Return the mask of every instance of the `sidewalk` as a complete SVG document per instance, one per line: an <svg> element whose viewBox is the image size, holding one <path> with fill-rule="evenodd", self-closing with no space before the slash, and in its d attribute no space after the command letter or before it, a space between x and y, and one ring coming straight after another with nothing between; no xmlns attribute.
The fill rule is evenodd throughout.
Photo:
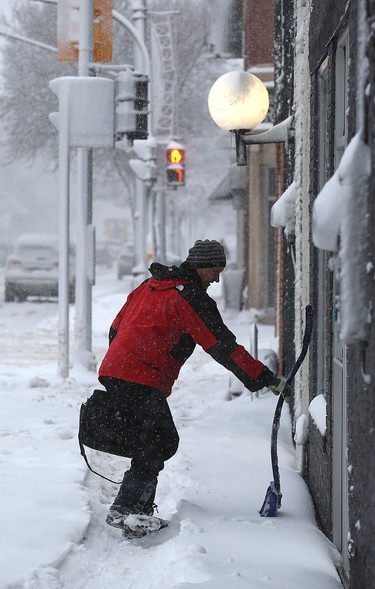
<svg viewBox="0 0 375 589"><path fill-rule="evenodd" d="M198 348L185 367L170 399L170 404L181 438L180 448L161 473L156 497L160 515L171 521L167 529L141 540L130 542L122 539L121 533L104 523L106 512L117 490L115 486L89 473L80 455L76 438L79 405L97 385L95 375L77 370L64 384L55 376L56 366L39 365L36 380L33 368L20 366L16 375L0 362L0 377L2 385L0 506L2 533L0 557L0 589L84 589L190 589L195 586L207 589L292 589L341 589L341 583L334 567L339 555L316 527L310 497L302 479L295 469L295 453L291 442L288 410L284 407L279 435L279 461L283 496L282 507L277 518L261 518L258 513L272 476L270 461L270 431L277 397L265 391L256 399L247 393L228 402L229 373ZM93 467L118 480L127 466L128 460L92 452ZM249 315L232 313L226 316L230 326L239 337L246 339ZM260 326L260 347L272 347L272 328Z"/></svg>

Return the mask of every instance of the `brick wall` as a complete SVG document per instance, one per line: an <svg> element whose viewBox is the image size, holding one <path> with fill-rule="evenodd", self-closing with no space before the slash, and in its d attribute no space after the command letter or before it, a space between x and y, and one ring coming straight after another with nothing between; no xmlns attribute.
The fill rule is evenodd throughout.
<svg viewBox="0 0 375 589"><path fill-rule="evenodd" d="M342 17L345 12L345 8L347 4L347 0L312 0L312 8L310 24L311 35L310 36L310 59L311 69L314 70L318 65L321 59L325 49L340 22Z"/></svg>
<svg viewBox="0 0 375 589"><path fill-rule="evenodd" d="M265 2L259 2L259 0L245 0L244 5L244 27L247 32L245 40L244 55L245 53L245 70L254 65L273 63L274 15L274 0L268 0Z"/></svg>
<svg viewBox="0 0 375 589"><path fill-rule="evenodd" d="M375 528L374 524L375 504L375 344L374 316L369 332L369 339L365 349L360 345L350 346L348 353L348 403L350 408L348 428L349 494L349 517L351 541L350 546L350 589L367 589L375 586ZM375 67L373 58L375 50L375 0L370 0L366 3L369 16L369 27L370 33L368 47L369 67L369 91L366 97L367 120L365 139L372 148L372 170L375 170L375 150L374 146L375 130L375 115L373 106L375 99ZM364 239L367 244L367 261L374 261L375 247L374 227L375 223L375 178L373 172L370 177L370 188L368 198L368 232ZM375 269L373 268L367 275L366 287L369 301L375 302ZM355 40L357 23L354 10L351 25L351 38ZM353 57L353 76L355 76L356 48L354 42L351 50ZM371 384L366 384L361 371L370 374ZM355 109L356 97L353 89L351 99L351 106Z"/></svg>
<svg viewBox="0 0 375 589"><path fill-rule="evenodd" d="M332 437L332 406L330 402L330 379L332 358L329 353L325 358L327 374L328 376L325 388L325 392L327 400L327 431L324 438L310 418L309 431L309 441L306 447L306 460L304 472L304 476L309 488L314 503L317 519L322 530L332 540ZM316 71L312 76L311 83L310 108L310 192L309 196L311 204L319 191L319 169L317 165L319 148L319 132L318 75ZM318 390L317 377L318 370L317 361L317 329L315 329L311 346L309 374L310 374L310 402ZM318 309L318 292L314 287L317 283L316 277L318 273L318 251L315 247L311 248L310 283L312 288L311 297L316 314ZM327 269L326 276L326 324L330 325L332 314L330 303L332 296L332 275ZM329 58L328 77L329 95L334 93L331 58ZM328 123L328 136L332 136L333 130L333 118L331 113ZM331 350L332 332L327 334L327 349ZM312 38L309 43L314 43Z"/></svg>
<svg viewBox="0 0 375 589"><path fill-rule="evenodd" d="M347 348L347 391L348 435L347 443L349 472L349 523L350 535L348 544L350 566L348 584L349 589L370 589L375 586L375 529L374 525L375 501L375 346L375 328L371 326L366 350L360 343ZM348 136L349 140L356 131L357 80L356 76L357 50L357 3L352 5L336 0L314 0L311 21L310 52L310 67L312 75L311 116L311 176L310 199L314 198L318 192L317 163L318 146L317 137L319 106L317 102L317 69L323 58L329 56L329 93L331 97L328 121L328 174L332 175L334 158L333 140L335 111L334 104L335 78L334 74L335 34L339 23L349 26L350 52L350 67ZM324 439L314 425L310 423L310 434L306 454L305 476L313 498L319 523L327 536L331 537L332 523L331 519L332 421L332 410L330 399L332 357L328 355L326 359L328 371L326 394L327 402L327 433ZM370 41L368 51L370 59L370 76L367 97L367 127L365 139L372 148L372 168L375 169L375 114L373 106L375 101L375 67L373 57L375 53L375 0L369 0L366 4L369 16ZM367 245L366 260L374 263L375 243L375 175L371 174L368 202L368 234L362 237ZM375 270L370 268L366 287L369 300L375 301ZM316 391L314 358L317 354L312 354L311 379L311 390ZM317 260L313 254L311 268L312 278L317 270ZM362 371L369 373L372 379L371 384L367 385L363 377ZM327 318L332 312L331 303L327 300ZM332 338L328 346L332 348ZM315 349L317 342L312 342Z"/></svg>

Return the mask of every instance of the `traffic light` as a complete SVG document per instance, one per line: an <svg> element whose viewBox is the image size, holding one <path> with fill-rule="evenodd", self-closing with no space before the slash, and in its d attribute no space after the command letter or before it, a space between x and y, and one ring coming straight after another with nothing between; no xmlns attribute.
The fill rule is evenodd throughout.
<svg viewBox="0 0 375 589"><path fill-rule="evenodd" d="M59 103L59 111L50 113L49 118L53 125L58 129L63 141L67 142L70 147L85 147L90 148L113 147L114 141L114 81L106 78L79 76L63 76L52 80L49 84L50 89L57 96Z"/></svg>
<svg viewBox="0 0 375 589"><path fill-rule="evenodd" d="M133 150L138 159L130 159L129 164L136 176L146 183L146 185L151 185L156 181L157 173L156 159L157 149L157 145L153 137L146 140L135 140L133 143Z"/></svg>
<svg viewBox="0 0 375 589"><path fill-rule="evenodd" d="M183 145L176 143L171 143L167 144L166 151L166 157L167 161L166 174L167 185L176 187L179 186L183 186L185 183L185 149Z"/></svg>
<svg viewBox="0 0 375 589"><path fill-rule="evenodd" d="M148 131L148 86L149 80L147 76L135 72L131 70L127 70L117 75L115 81L115 146L119 148L125 147L129 146L127 141L123 142L124 137L131 141L138 139L147 139Z"/></svg>

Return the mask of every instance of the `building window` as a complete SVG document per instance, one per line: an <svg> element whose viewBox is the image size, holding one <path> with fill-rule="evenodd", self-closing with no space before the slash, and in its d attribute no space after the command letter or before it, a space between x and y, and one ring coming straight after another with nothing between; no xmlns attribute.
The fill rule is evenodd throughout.
<svg viewBox="0 0 375 589"><path fill-rule="evenodd" d="M275 168L265 165L261 165L262 193L264 197L263 213L265 216L263 220L264 234L264 255L265 265L263 270L265 283L265 288L264 292L265 296L264 306L270 308L275 306L275 282L276 230L270 226L271 210L277 199L276 194L276 179Z"/></svg>
<svg viewBox="0 0 375 589"><path fill-rule="evenodd" d="M327 314L326 310L327 294L329 287L327 283L327 272L328 256L327 252L319 249L317 254L318 258L318 277L317 300L317 390L321 393L326 393L327 373L327 358L329 358L328 350L327 335L329 328L327 321ZM319 111L319 192L327 181L327 172L328 168L327 157L328 112L328 57L320 67L318 79Z"/></svg>
<svg viewBox="0 0 375 589"><path fill-rule="evenodd" d="M345 574L349 574L348 543L349 526L348 515L349 511L348 502L348 474L347 451L347 412L346 367L346 346L341 342L339 325L340 311L339 305L341 285L339 259L336 258L333 280L334 319L333 324L333 363L332 386L333 410L333 504L332 508L333 522L333 540L342 556L342 566ZM336 170L348 143L348 129L349 61L349 36L347 30L338 40L336 52L335 73L335 122L334 145L334 165Z"/></svg>
<svg viewBox="0 0 375 589"><path fill-rule="evenodd" d="M338 166L348 141L347 130L348 102L348 96L349 58L348 60L349 48L348 35L347 33L340 38L338 43L336 55L336 69L335 120L335 170Z"/></svg>

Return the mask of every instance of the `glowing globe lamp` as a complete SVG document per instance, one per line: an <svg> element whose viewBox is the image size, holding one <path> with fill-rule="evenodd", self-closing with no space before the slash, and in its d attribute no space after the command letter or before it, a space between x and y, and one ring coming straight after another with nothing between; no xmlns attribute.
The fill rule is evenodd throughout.
<svg viewBox="0 0 375 589"><path fill-rule="evenodd" d="M227 131L244 130L252 130L264 120L269 108L269 99L268 92L262 81L253 74L240 70L226 73L216 80L211 89L208 96L208 106L211 117L217 125Z"/></svg>

